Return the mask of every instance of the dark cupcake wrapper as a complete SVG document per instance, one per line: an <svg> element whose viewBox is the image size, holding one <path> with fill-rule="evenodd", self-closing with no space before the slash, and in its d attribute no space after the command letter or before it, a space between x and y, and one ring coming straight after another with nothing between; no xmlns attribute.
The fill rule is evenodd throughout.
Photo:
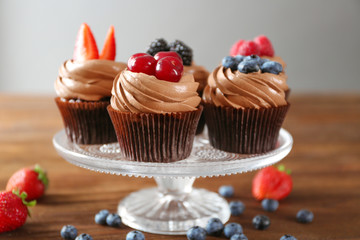
<svg viewBox="0 0 360 240"><path fill-rule="evenodd" d="M104 144L117 141L116 136L111 120L107 111L107 106L111 103L108 101L71 101L62 99L58 96L55 101L60 111L65 128L66 135L70 141L79 144Z"/></svg>
<svg viewBox="0 0 360 240"><path fill-rule="evenodd" d="M210 144L215 148L225 151L242 154L253 154L262 153L275 149L280 129L290 105L269 108L255 109L237 109L229 107L216 107L215 105L206 103L204 108L206 123L208 127L208 132Z"/></svg>
<svg viewBox="0 0 360 240"><path fill-rule="evenodd" d="M285 99L288 101L291 90L289 89L287 90L285 90Z"/></svg>
<svg viewBox="0 0 360 240"><path fill-rule="evenodd" d="M114 126L121 152L129 160L141 162L175 162L186 158L190 155L197 126L203 107L200 105L196 111L167 113L165 114L141 113L122 112L114 109L109 105L108 110L109 114Z"/></svg>
<svg viewBox="0 0 360 240"><path fill-rule="evenodd" d="M196 135L201 134L203 132L205 125L205 116L204 111L203 111L200 116L198 124L196 131ZM201 105L203 106L203 102L204 104L203 99L200 104Z"/></svg>

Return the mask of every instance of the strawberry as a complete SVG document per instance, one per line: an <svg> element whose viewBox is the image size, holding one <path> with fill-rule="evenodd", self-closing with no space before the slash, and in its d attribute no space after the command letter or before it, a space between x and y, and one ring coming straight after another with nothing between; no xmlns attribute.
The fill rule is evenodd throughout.
<svg viewBox="0 0 360 240"><path fill-rule="evenodd" d="M14 173L9 179L6 187L6 191L18 190L21 192L19 193L26 192L27 196L26 200L28 201L40 198L43 195L47 185L48 185L48 181L46 173L37 165L33 168L24 168Z"/></svg>
<svg viewBox="0 0 360 240"><path fill-rule="evenodd" d="M106 38L102 51L99 58L102 59L111 60L115 60L116 50L115 38L114 33L114 26L110 26Z"/></svg>
<svg viewBox="0 0 360 240"><path fill-rule="evenodd" d="M80 28L77 37L75 45L73 60L80 61L88 60L93 59L99 59L97 45L90 28L86 23L83 23Z"/></svg>
<svg viewBox="0 0 360 240"><path fill-rule="evenodd" d="M239 55L238 53L239 47L246 41L242 39L240 39L240 40L233 44L230 51L230 55L233 56Z"/></svg>
<svg viewBox="0 0 360 240"><path fill-rule="evenodd" d="M255 42L251 41L245 41L239 46L237 54L238 55L248 56L253 55L259 55L260 52L259 49L258 45Z"/></svg>
<svg viewBox="0 0 360 240"><path fill-rule="evenodd" d="M253 180L252 189L252 194L257 200L270 199L280 200L286 197L290 194L293 185L289 170L285 172L285 169L283 165L280 165L278 169L272 166L264 168L258 172L255 176Z"/></svg>
<svg viewBox="0 0 360 240"><path fill-rule="evenodd" d="M0 233L14 230L20 227L24 224L29 213L27 206L33 206L37 203L35 200L28 203L24 200L28 196L24 191L20 196L19 192L14 191L12 192L9 191L5 192L0 192Z"/></svg>
<svg viewBox="0 0 360 240"><path fill-rule="evenodd" d="M273 57L274 55L274 50L272 44L268 38L264 35L260 35L255 38L254 37L254 42L258 45L260 53L260 56L266 56Z"/></svg>

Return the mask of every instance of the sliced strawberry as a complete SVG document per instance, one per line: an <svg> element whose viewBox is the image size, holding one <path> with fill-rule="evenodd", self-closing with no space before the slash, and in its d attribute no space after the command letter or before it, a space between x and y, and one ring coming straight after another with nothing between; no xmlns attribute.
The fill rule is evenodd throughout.
<svg viewBox="0 0 360 240"><path fill-rule="evenodd" d="M260 35L254 39L254 42L259 46L260 56L266 56L273 57L274 55L274 50L271 41L264 35Z"/></svg>
<svg viewBox="0 0 360 240"><path fill-rule="evenodd" d="M116 46L114 32L114 26L110 26L106 38L102 51L99 58L102 59L111 60L115 60L116 52Z"/></svg>
<svg viewBox="0 0 360 240"><path fill-rule="evenodd" d="M80 61L88 60L93 59L97 59L99 58L98 51L95 39L94 38L90 28L86 23L83 23L80 28L77 37L74 51L73 60Z"/></svg>
<svg viewBox="0 0 360 240"><path fill-rule="evenodd" d="M242 39L241 39L240 40L233 44L230 51L230 55L233 56L239 55L238 50L239 52L239 47L246 41Z"/></svg>

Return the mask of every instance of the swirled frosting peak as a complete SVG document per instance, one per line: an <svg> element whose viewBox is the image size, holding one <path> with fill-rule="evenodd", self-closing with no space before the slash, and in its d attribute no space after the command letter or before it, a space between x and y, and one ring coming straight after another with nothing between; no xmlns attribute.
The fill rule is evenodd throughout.
<svg viewBox="0 0 360 240"><path fill-rule="evenodd" d="M193 76L190 74L184 74L181 78L179 82L171 82L160 80L153 76L142 73L135 73L125 69L114 80L112 91L111 106L116 110L137 113L160 113L179 112L196 110L201 100L196 91L198 87L199 83L195 82Z"/></svg>
<svg viewBox="0 0 360 240"><path fill-rule="evenodd" d="M79 99L89 101L97 101L103 98L111 96L111 91L114 79L117 74L126 68L126 64L109 60L102 60L96 59L94 60L78 61L68 60L60 67L58 76L55 83L55 89L58 96L67 99Z"/></svg>

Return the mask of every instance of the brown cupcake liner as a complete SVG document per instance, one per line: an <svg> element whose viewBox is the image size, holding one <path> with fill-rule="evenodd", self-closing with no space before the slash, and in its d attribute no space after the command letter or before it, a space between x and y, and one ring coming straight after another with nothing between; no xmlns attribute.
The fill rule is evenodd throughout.
<svg viewBox="0 0 360 240"><path fill-rule="evenodd" d="M205 125L205 116L204 111L203 111L200 116L200 117L196 131L196 135L201 134L203 132ZM204 104L203 99L200 104L201 105L203 106L203 102Z"/></svg>
<svg viewBox="0 0 360 240"><path fill-rule="evenodd" d="M260 109L237 109L229 107L217 107L214 105L206 103L204 108L206 123L208 127L208 132L210 144L215 148L225 151L242 154L252 154L263 153L274 149L276 145L280 129L290 105Z"/></svg>
<svg viewBox="0 0 360 240"><path fill-rule="evenodd" d="M285 99L288 101L291 90L289 89L287 90L285 90Z"/></svg>
<svg viewBox="0 0 360 240"><path fill-rule="evenodd" d="M55 101L60 111L65 128L66 135L70 141L79 144L104 144L112 142L116 142L116 134L107 110L107 106L111 103L108 101L71 101L62 99L58 96Z"/></svg>
<svg viewBox="0 0 360 240"><path fill-rule="evenodd" d="M114 126L115 130L122 154L130 160L141 162L173 162L187 158L190 155L197 126L203 107L200 105L196 111L186 112L179 112L163 114L123 112L113 109L110 104L107 109Z"/></svg>

